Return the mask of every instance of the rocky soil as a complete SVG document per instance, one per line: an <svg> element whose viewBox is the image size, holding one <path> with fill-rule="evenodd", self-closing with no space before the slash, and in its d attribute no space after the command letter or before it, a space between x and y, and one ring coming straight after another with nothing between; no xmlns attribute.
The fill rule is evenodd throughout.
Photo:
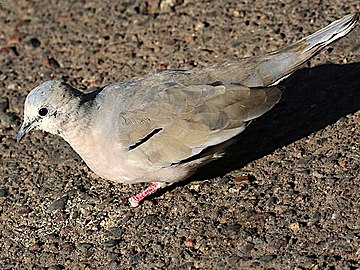
<svg viewBox="0 0 360 270"><path fill-rule="evenodd" d="M360 10L360 1L328 0L230 1L165 0L143 1L24 1L0 1L0 269L280 269L359 269L360 265L360 26L348 36L333 44L306 64L303 68L283 82L285 90L282 100L273 110L251 124L223 159L204 168L190 180L158 194L136 209L128 207L127 198L143 189L144 185L125 186L98 178L61 138L35 131L18 144L14 139L22 119L24 98L31 89L49 79L64 79L82 91L155 70L202 67L236 57L252 56L277 49L313 32L346 14Z"/></svg>

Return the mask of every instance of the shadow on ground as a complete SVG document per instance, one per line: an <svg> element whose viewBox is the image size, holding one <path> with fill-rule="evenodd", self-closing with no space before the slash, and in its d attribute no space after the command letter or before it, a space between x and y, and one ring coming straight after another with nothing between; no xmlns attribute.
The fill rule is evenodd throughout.
<svg viewBox="0 0 360 270"><path fill-rule="evenodd" d="M284 89L280 102L271 110L263 116L252 122L243 133L239 134L236 143L229 148L226 155L220 160L207 164L197 173L188 180L168 188L171 189L194 180L203 180L224 175L236 169L240 169L249 163L265 156L280 148L320 130L329 125L334 123L343 117L360 109L360 62L344 65L326 64L311 68L306 68L299 70L281 83Z"/></svg>

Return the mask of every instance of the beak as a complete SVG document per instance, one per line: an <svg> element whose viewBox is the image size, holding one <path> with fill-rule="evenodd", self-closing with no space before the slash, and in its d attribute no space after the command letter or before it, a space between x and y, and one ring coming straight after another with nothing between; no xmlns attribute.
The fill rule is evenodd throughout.
<svg viewBox="0 0 360 270"><path fill-rule="evenodd" d="M17 142L19 142L26 134L28 132L32 129L33 129L34 125L33 127L33 122L30 122L28 119L27 121L25 120L21 127L20 128L20 129L16 137Z"/></svg>

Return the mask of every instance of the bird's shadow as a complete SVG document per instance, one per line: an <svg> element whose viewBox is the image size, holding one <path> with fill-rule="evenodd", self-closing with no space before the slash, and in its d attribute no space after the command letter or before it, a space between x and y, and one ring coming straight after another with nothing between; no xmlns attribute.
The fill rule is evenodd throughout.
<svg viewBox="0 0 360 270"><path fill-rule="evenodd" d="M360 109L360 62L343 65L327 64L299 70L281 83L284 88L281 100L273 109L251 123L246 130L237 136L236 143L229 147L227 153L223 158L205 165L195 174L186 181L169 187L171 189L195 180L204 180L224 175L236 169L240 169L250 162L268 155L280 147L285 146L325 127L337 121L341 118Z"/></svg>

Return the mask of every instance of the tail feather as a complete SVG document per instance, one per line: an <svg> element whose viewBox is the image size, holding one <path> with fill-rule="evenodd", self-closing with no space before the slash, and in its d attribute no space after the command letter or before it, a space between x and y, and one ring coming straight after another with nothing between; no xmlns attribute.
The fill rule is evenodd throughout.
<svg viewBox="0 0 360 270"><path fill-rule="evenodd" d="M264 87L276 85L280 81L287 77L297 69L305 62L312 57L326 46L349 33L355 26L360 18L360 12L348 15L330 24L324 28L300 40L277 51L263 55L239 59L235 61L230 61L203 69L193 70L177 76L177 81L186 84L204 84L217 82L221 82L225 84L240 84L249 87Z"/></svg>
<svg viewBox="0 0 360 270"><path fill-rule="evenodd" d="M348 34L353 28L359 20L360 12L356 12L358 13L348 15L339 20L335 21L326 27L305 38L298 42L305 42L309 45L303 53L310 51L314 51L316 52L322 49L326 46L340 38ZM310 58L313 55L311 54Z"/></svg>
<svg viewBox="0 0 360 270"><path fill-rule="evenodd" d="M288 76L293 72L301 65L325 47L336 40L348 34L356 25L360 18L360 12L348 15L334 22L322 29L304 38L293 44L271 53L264 56L260 56L257 62L258 66L253 68L253 72L243 83L248 86L259 86L274 85Z"/></svg>
<svg viewBox="0 0 360 270"><path fill-rule="evenodd" d="M348 15L330 24L311 35L306 37L291 45L270 54L269 59L260 66L262 71L270 73L272 80L271 84L274 85L285 78L294 71L301 65L323 49L328 45L333 42L346 35L354 28L360 17L360 12Z"/></svg>

